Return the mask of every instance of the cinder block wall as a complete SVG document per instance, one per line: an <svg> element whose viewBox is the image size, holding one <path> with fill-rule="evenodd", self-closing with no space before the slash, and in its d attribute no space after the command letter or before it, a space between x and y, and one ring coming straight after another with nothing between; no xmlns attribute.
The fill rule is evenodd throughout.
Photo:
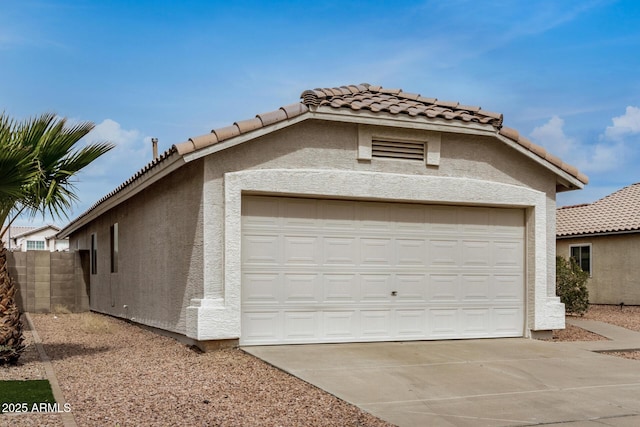
<svg viewBox="0 0 640 427"><path fill-rule="evenodd" d="M29 251L27 252L8 252L7 260L10 273L18 288L16 300L21 311L40 313L53 311L57 307L65 307L73 312L89 311L89 298L85 272L82 267L81 258L79 252L63 252Z"/></svg>

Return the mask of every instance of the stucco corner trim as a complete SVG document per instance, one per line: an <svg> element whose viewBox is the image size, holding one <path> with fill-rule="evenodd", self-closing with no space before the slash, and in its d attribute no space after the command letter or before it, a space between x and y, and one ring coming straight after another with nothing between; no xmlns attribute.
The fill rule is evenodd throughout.
<svg viewBox="0 0 640 427"><path fill-rule="evenodd" d="M239 313L235 313L234 310L226 305L224 299L219 298L217 299L192 299L191 304L187 307L186 320L186 336L200 341L209 340L236 339L240 337L239 323L237 320Z"/></svg>
<svg viewBox="0 0 640 427"><path fill-rule="evenodd" d="M188 309L187 329L190 336L197 339L228 339L241 337L241 211L243 194L262 194L266 195L354 199L359 200L454 204L476 206L525 208L534 216L528 225L532 230L533 243L527 256L533 265L527 283L529 290L527 300L528 312L525 335L530 335L529 331L561 327L563 319L563 305L554 297L548 297L547 226L547 198L545 193L526 187L508 184L463 178L392 174L338 170L319 170L265 169L233 172L224 174L224 205L217 220L224 223L222 256L223 260L222 286L215 285L221 281L215 276L221 272L205 268L204 289L205 300L194 301ZM215 248L205 245L205 258L216 256Z"/></svg>

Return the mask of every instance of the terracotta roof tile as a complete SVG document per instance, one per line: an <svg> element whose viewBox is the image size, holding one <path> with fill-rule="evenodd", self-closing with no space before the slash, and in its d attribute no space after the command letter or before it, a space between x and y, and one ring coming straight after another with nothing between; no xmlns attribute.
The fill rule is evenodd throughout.
<svg viewBox="0 0 640 427"><path fill-rule="evenodd" d="M640 183L635 183L611 194L593 203L559 208L557 212L556 236L565 237L595 234L601 234L625 232L640 232Z"/></svg>
<svg viewBox="0 0 640 427"><path fill-rule="evenodd" d="M229 126L212 130L212 132L216 134L218 141L223 141L239 135L242 133L236 124Z"/></svg>
<svg viewBox="0 0 640 427"><path fill-rule="evenodd" d="M260 118L256 117L256 118L246 120L237 122L233 124L238 127L240 133L244 133L263 127L262 120L261 122Z"/></svg>
<svg viewBox="0 0 640 427"><path fill-rule="evenodd" d="M281 107L280 109L284 111L289 119L293 118L302 114L308 111L308 106L307 108L304 104L298 103L293 103L295 104L290 104L286 106Z"/></svg>
<svg viewBox="0 0 640 427"><path fill-rule="evenodd" d="M501 135L516 142L542 158L556 165L583 183L588 183L588 178L574 167L561 162L557 157L548 155L546 151L525 138L521 137L517 131L503 126L503 114L484 110L480 107L463 105L456 102L440 101L435 98L424 97L419 94L405 92L401 89L388 89L366 83L361 84L342 86L338 88L319 88L305 91L300 95L301 101L266 113L258 114L255 118L236 122L233 125L213 130L208 134L193 137L186 141L175 145L169 150L150 163L128 180L106 196L99 200L85 215L100 204L137 180L160 163L175 155L181 156L241 135L291 119L321 107L327 107L335 109L349 109L355 111L368 110L375 113L388 113L396 116L403 115L419 120L423 117L465 122L471 122L490 125Z"/></svg>
<svg viewBox="0 0 640 427"><path fill-rule="evenodd" d="M263 126L267 126L287 119L287 116L285 111L281 109L280 109L266 113L259 114L258 117L262 120Z"/></svg>

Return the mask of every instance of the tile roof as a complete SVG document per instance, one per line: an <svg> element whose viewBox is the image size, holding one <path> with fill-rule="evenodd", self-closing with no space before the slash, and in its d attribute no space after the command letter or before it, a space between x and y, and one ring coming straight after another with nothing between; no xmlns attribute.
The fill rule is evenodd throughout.
<svg viewBox="0 0 640 427"><path fill-rule="evenodd" d="M419 120L440 119L450 121L469 122L493 126L499 136L514 142L543 159L549 162L584 184L588 184L588 178L574 167L565 163L542 148L522 136L514 129L503 127L503 114L487 111L475 106L462 105L457 102L439 100L435 98L424 97L419 94L405 92L401 89L390 89L365 83L334 88L319 88L305 91L300 95L301 101L281 107L276 110L256 115L254 118L236 122L231 125L213 130L207 134L193 137L184 142L174 145L107 195L103 197L66 227L61 234L65 233L71 224L75 223L104 202L142 179L153 169L185 155L216 144L288 121L321 108L350 110L356 112L364 110L379 115L404 116Z"/></svg>
<svg viewBox="0 0 640 427"><path fill-rule="evenodd" d="M562 207L557 210L556 236L561 237L627 232L640 232L640 183L635 183L590 204Z"/></svg>
<svg viewBox="0 0 640 427"><path fill-rule="evenodd" d="M472 122L492 125L500 135L518 144L543 159L558 167L584 184L588 184L588 177L573 167L521 135L514 129L503 127L503 114L487 111L477 106L462 105L457 102L439 100L435 98L424 97L419 94L405 92L401 89L390 89L365 83L358 85L350 85L337 88L321 88L305 91L300 95L301 101L267 113L258 114L255 118L237 122L230 126L212 130L209 134L193 137L187 141L173 146L181 156L249 132L291 119L318 108L326 106L335 109L345 109L355 111L364 110L379 114L404 115L414 118L432 119L436 118L453 121Z"/></svg>

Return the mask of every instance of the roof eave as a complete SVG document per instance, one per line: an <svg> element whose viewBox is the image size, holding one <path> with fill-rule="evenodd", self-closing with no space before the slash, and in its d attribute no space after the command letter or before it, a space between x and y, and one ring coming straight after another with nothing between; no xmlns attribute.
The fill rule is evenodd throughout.
<svg viewBox="0 0 640 427"><path fill-rule="evenodd" d="M185 163L184 159L176 152L171 155L160 162L147 172L139 176L136 180L125 186L120 190L109 196L68 224L60 231L56 235L57 238L63 239L70 236L74 232L80 229L105 212L137 194L143 190L171 173L180 167Z"/></svg>
<svg viewBox="0 0 640 427"><path fill-rule="evenodd" d="M515 141L502 135L495 131L494 134L498 139L511 147L552 172L557 176L557 181L556 190L557 192L581 189L583 189L585 184L576 177L563 170L558 166L543 158L528 149Z"/></svg>
<svg viewBox="0 0 640 427"><path fill-rule="evenodd" d="M303 121L307 120L312 117L308 111L295 117L277 122L233 137L218 143L187 153L183 154L184 162L190 162L209 155L238 145L248 141L294 125Z"/></svg>
<svg viewBox="0 0 640 427"><path fill-rule="evenodd" d="M634 229L632 230L609 231L603 232L595 232L580 234L560 235L556 235L556 240L571 239L577 238L581 238L600 237L612 235L616 235L635 234L640 233L640 229Z"/></svg>

